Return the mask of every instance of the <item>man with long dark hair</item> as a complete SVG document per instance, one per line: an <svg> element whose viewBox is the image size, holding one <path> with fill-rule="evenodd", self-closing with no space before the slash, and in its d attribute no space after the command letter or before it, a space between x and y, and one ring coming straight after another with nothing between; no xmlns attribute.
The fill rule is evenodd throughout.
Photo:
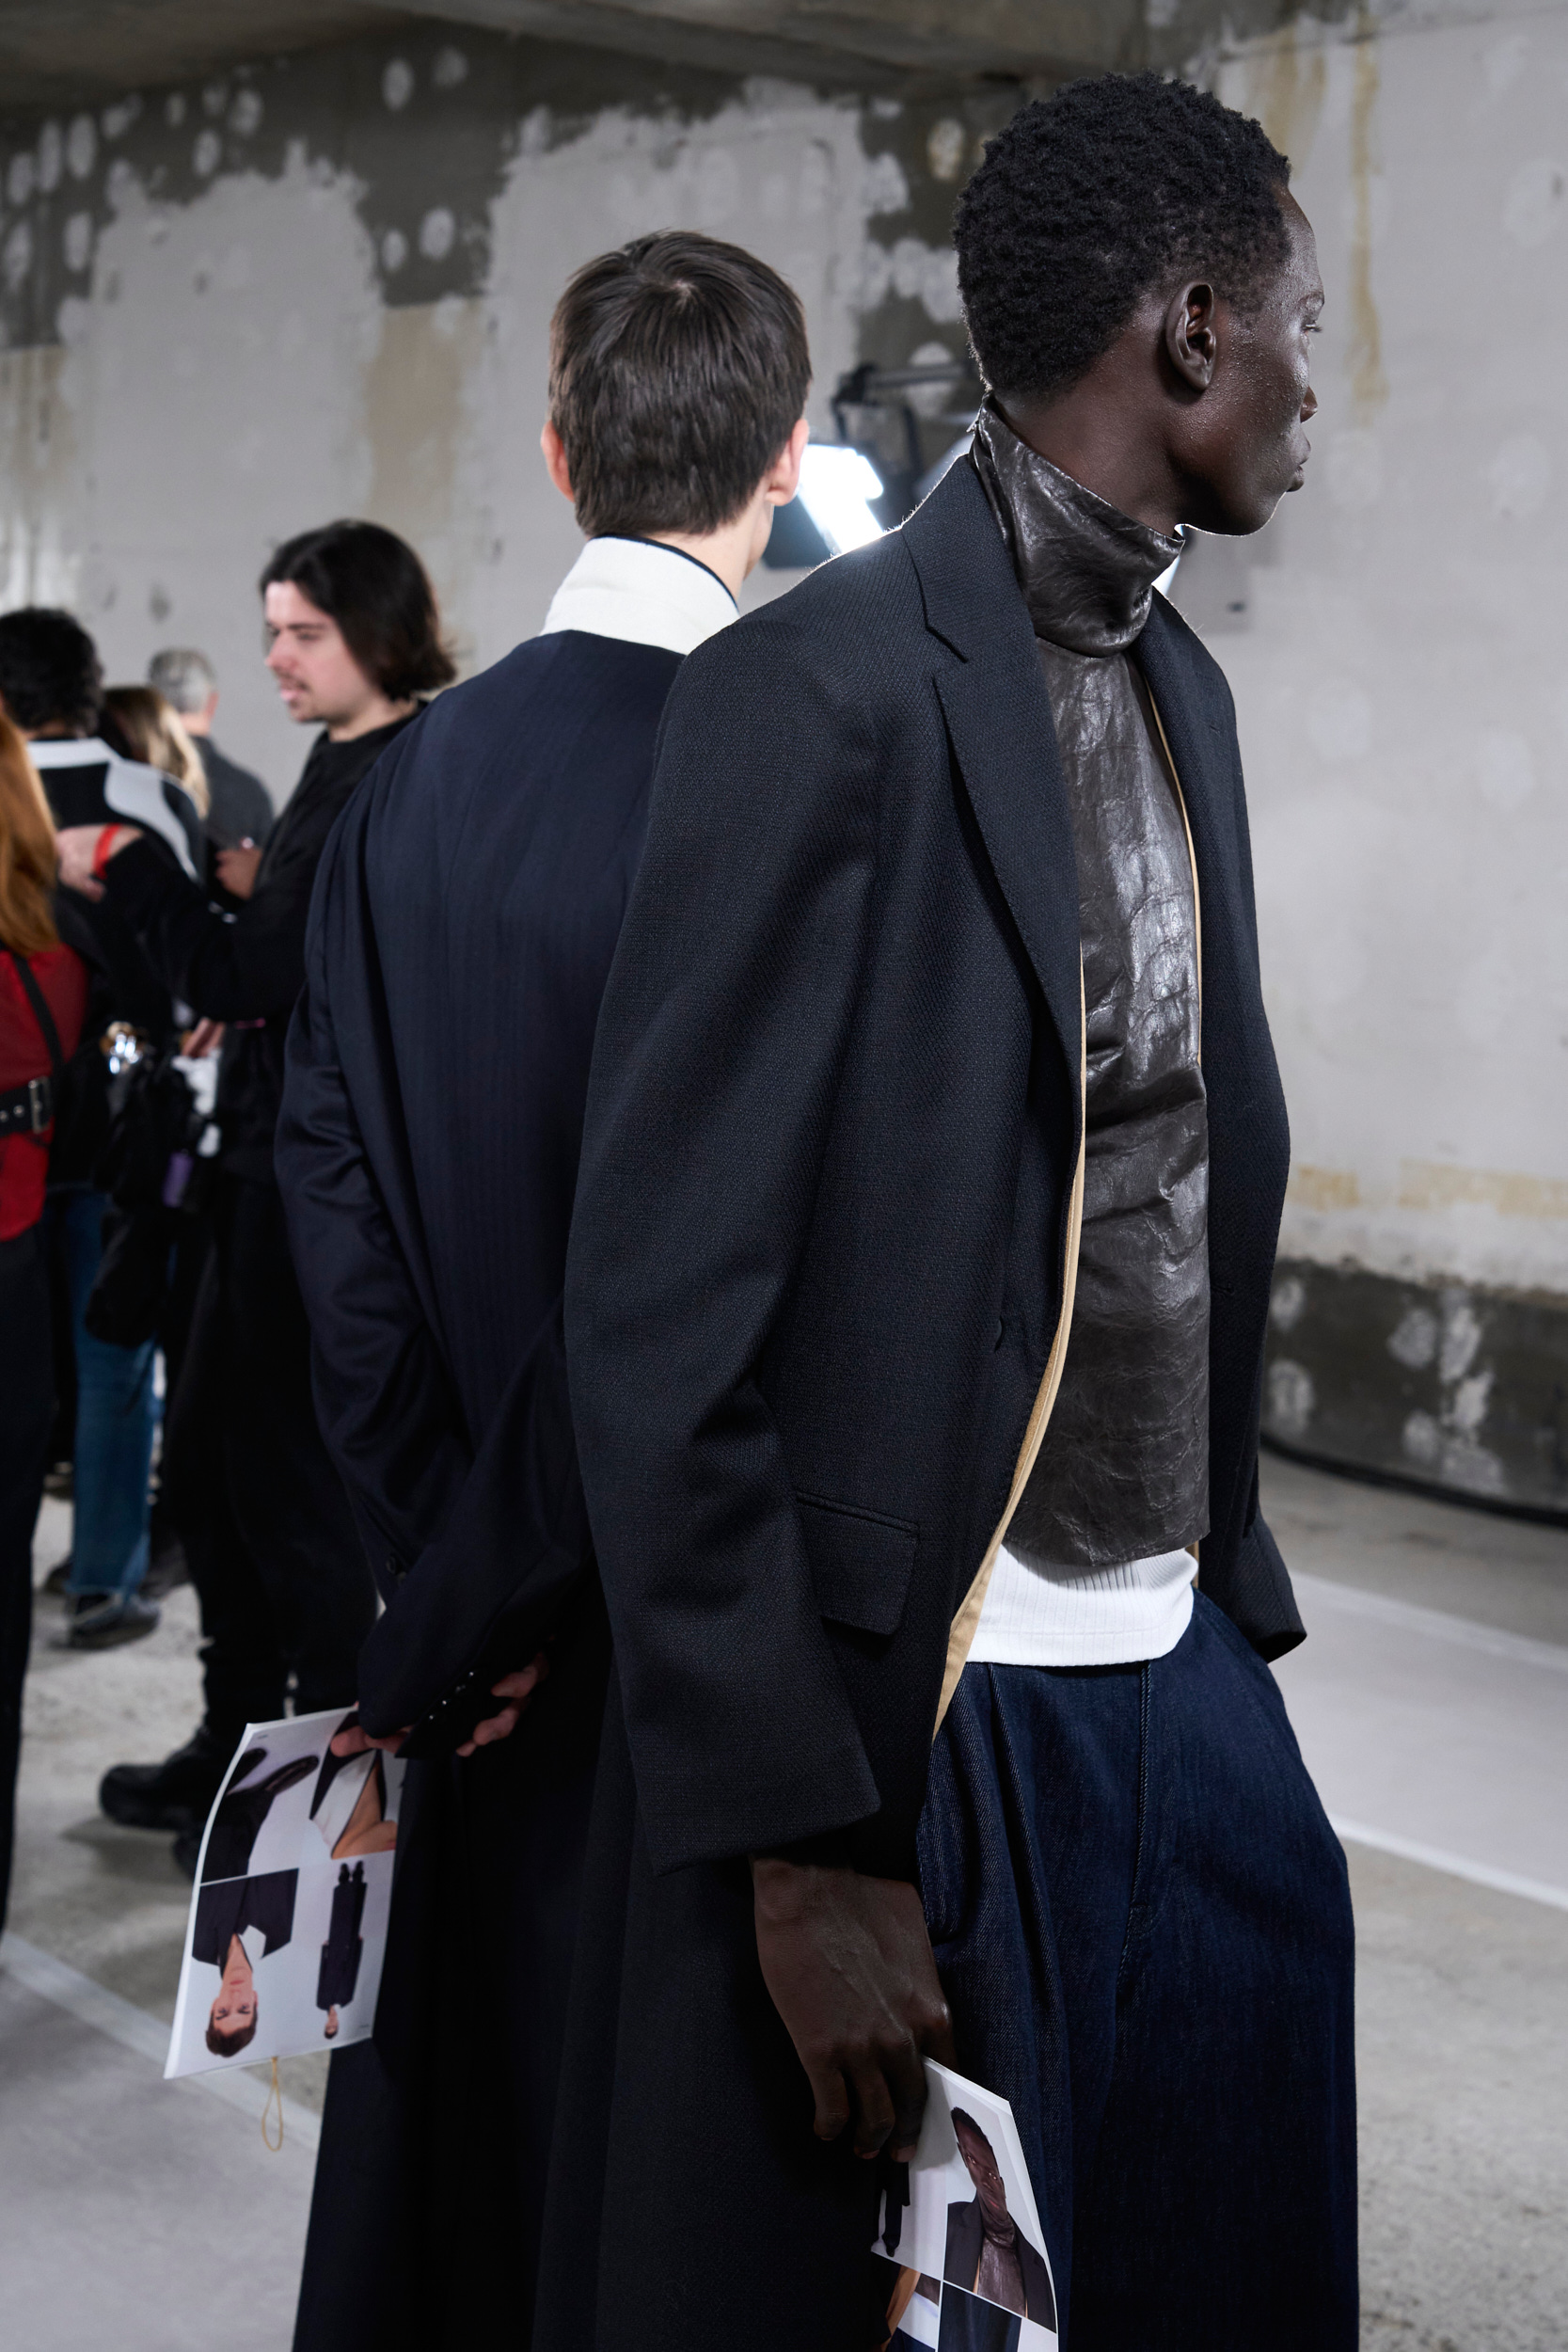
<svg viewBox="0 0 1568 2352"><path fill-rule="evenodd" d="M104 1811L123 1824L177 1832L177 1856L193 1869L200 1827L245 1722L277 1717L290 1697L299 1712L353 1703L357 1650L374 1616L374 1588L340 1479L322 1442L311 1397L309 1330L293 1267L272 1163L287 1026L305 977L305 925L317 867L329 833L356 787L433 692L453 677L430 582L415 552L387 529L341 520L290 539L261 573L269 665L292 718L321 727L294 792L262 850L227 850L218 861L225 886L244 903L233 918L217 910L151 835L133 826L75 827L61 834L61 879L88 893L101 891L138 938L154 969L205 1023L225 1026L216 1104L221 1141L211 1202L213 1238L166 1439L166 1490L202 1606L205 1708L194 1738L161 1764L113 1767L100 1790Z"/></svg>
<svg viewBox="0 0 1568 2352"><path fill-rule="evenodd" d="M1321 284L1312 232L1266 135L1209 94L1150 75L1083 81L1022 110L990 144L957 215L959 288L988 395L972 449L899 532L839 561L695 655L671 692L643 860L596 1031L564 1315L575 1431L618 1664L594 1827L608 1846L619 1792L626 1882L583 1929L602 1965L592 2065L603 2106L556 2210L603 2224L574 2246L588 2320L555 2345L858 2352L888 2336L889 2286L871 2271L879 2153L909 2153L950 2021L960 2070L1012 2104L1072 2352L1350 2352L1357 2338L1351 1929L1344 1859L1305 1771L1267 1662L1303 1638L1288 1573L1258 1508L1258 1398L1289 1135L1262 1000L1242 767L1226 680L1154 583L1180 553L1180 529L1253 533L1304 478Z"/></svg>

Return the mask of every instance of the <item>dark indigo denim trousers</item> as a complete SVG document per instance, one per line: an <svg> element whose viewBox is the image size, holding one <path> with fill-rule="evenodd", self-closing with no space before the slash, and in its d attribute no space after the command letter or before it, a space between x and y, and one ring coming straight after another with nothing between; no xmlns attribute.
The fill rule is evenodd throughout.
<svg viewBox="0 0 1568 2352"><path fill-rule="evenodd" d="M1010 2099L1033 2177L1063 2318L1063 2352L1354 2352L1357 2331L1353 1928L1344 1857L1307 1773L1271 1672L1213 1605L1198 1596L1191 1626L1172 1654L1149 1663L1095 1668L968 1666L936 1742L920 1841L922 1895L966 2074Z"/></svg>

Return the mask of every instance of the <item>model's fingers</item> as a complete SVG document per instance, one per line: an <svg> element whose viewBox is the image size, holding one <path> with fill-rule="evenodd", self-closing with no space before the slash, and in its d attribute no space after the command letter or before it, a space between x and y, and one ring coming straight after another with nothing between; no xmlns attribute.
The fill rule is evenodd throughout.
<svg viewBox="0 0 1568 2352"><path fill-rule="evenodd" d="M493 1695L521 1702L530 1696L543 1677L540 1666L536 1663L503 1677L491 1686Z"/></svg>
<svg viewBox="0 0 1568 2352"><path fill-rule="evenodd" d="M355 1724L338 1732L330 1741L330 1749L335 1756L345 1758L367 1751L373 1744L360 1725Z"/></svg>
<svg viewBox="0 0 1568 2352"><path fill-rule="evenodd" d="M456 1752L460 1756L471 1755L477 1748L491 1744L509 1736L515 1727L520 1716L520 1708L513 1707L502 1709L495 1716L482 1720L475 1727L470 1740L459 1746Z"/></svg>
<svg viewBox="0 0 1568 2352"><path fill-rule="evenodd" d="M958 2063L950 2010L945 2001L937 1995L926 2006L922 2014L915 2022L915 2040L921 2054L957 2072Z"/></svg>
<svg viewBox="0 0 1568 2352"><path fill-rule="evenodd" d="M919 2138L927 2102L927 2085L920 2055L911 2041L884 2058L884 2071L892 2096L894 2120L890 2138L895 2155L901 2160L909 2160Z"/></svg>
<svg viewBox="0 0 1568 2352"><path fill-rule="evenodd" d="M849 2123L851 2110L848 2091L841 2069L832 2059L808 2062L803 2058L814 2099L815 2108L813 2129L817 2138L827 2141L836 2138Z"/></svg>
<svg viewBox="0 0 1568 2352"><path fill-rule="evenodd" d="M875 2056L854 2060L847 2068L855 2112L854 2150L857 2155L865 2159L877 2155L893 2132L895 2118L894 2102L882 2063Z"/></svg>

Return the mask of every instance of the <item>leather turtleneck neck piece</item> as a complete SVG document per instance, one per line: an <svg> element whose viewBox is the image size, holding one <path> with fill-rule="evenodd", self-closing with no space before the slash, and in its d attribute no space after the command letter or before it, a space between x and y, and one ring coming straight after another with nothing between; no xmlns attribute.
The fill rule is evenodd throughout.
<svg viewBox="0 0 1568 2352"><path fill-rule="evenodd" d="M977 421L973 456L1012 558L1037 636L1078 653L1101 656L1125 651L1140 634L1148 617L1155 580L1182 554L1182 544L1121 513L1023 443L988 399Z"/></svg>
<svg viewBox="0 0 1568 2352"><path fill-rule="evenodd" d="M1027 447L989 404L978 422L973 456L1010 551L1034 628L1073 825L1085 994L1085 1186L1076 1295L1060 1390L1036 1464L1007 1532L1006 1553L1055 1583L1169 1558L1208 1530L1207 1104L1199 1064L1199 986L1193 882L1183 815L1132 649L1149 614L1154 581L1180 551L1179 543L1123 515Z"/></svg>

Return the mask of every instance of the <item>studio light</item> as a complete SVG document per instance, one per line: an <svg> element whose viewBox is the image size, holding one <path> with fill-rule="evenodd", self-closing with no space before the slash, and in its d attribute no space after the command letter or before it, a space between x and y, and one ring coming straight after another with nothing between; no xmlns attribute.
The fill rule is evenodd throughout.
<svg viewBox="0 0 1568 2352"><path fill-rule="evenodd" d="M833 555L871 543L883 534L883 528L869 510L868 501L882 495L883 484L873 465L854 448L808 442L802 460L799 497Z"/></svg>

